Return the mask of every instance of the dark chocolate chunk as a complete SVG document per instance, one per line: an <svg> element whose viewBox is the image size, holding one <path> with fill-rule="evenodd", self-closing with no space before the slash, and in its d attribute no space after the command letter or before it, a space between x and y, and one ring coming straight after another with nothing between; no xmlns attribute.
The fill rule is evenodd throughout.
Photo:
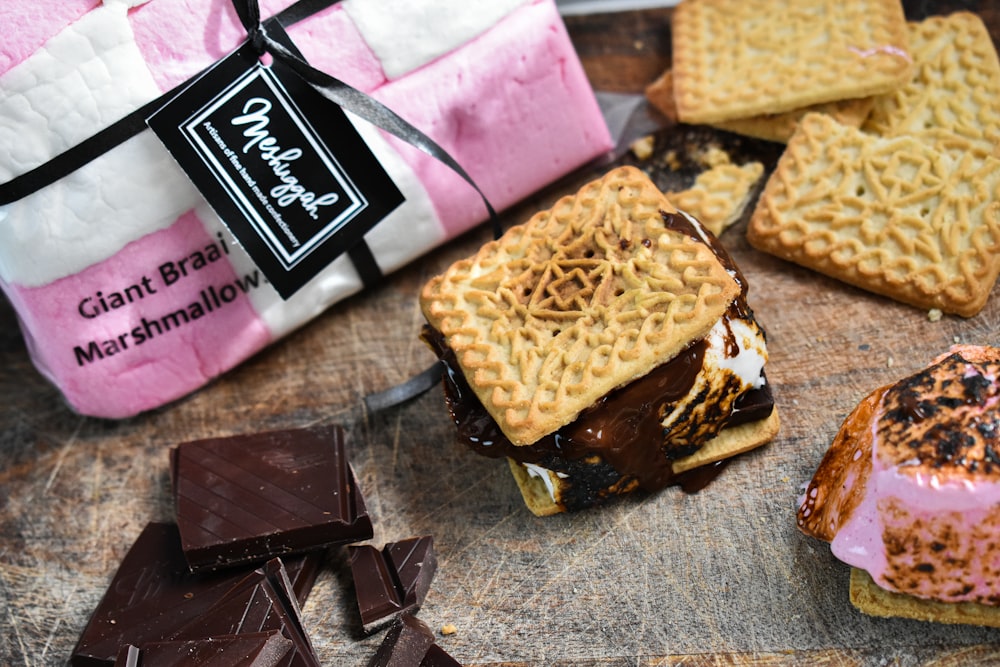
<svg viewBox="0 0 1000 667"><path fill-rule="evenodd" d="M177 632L171 639L193 639L216 636L248 634L271 631L279 631L293 644L293 650L278 664L282 667L319 667L319 662L302 622L300 610L284 565L280 559L275 558L245 577L212 606Z"/></svg>
<svg viewBox="0 0 1000 667"><path fill-rule="evenodd" d="M460 667L462 665L436 643L433 633L427 625L409 613L404 613L396 619L395 623L387 633L377 652L367 667Z"/></svg>
<svg viewBox="0 0 1000 667"><path fill-rule="evenodd" d="M129 644L141 646L145 643L170 639L178 629L203 613L222 598L233 586L247 575L250 569L240 569L219 573L191 574L180 547L177 525L165 523L150 523L144 529L123 559L108 588L85 627L71 656L71 665L89 667L113 665L120 647ZM324 556L323 552L314 552L286 560L286 566L298 602L303 603L312 587Z"/></svg>
<svg viewBox="0 0 1000 667"><path fill-rule="evenodd" d="M774 408L774 400L770 384L764 384L762 387L750 390L738 398L733 407L733 411L727 423L727 428L765 419L770 416Z"/></svg>
<svg viewBox="0 0 1000 667"><path fill-rule="evenodd" d="M350 561L358 605L364 630L367 634L386 625L405 612L415 612L424 601L436 570L436 560L433 549L433 540L429 535L386 544L380 553L374 546L366 545L350 547Z"/></svg>
<svg viewBox="0 0 1000 667"><path fill-rule="evenodd" d="M266 633L258 633L189 640L146 643L141 648L130 645L122 648L115 663L115 667L179 667L199 665L210 665L214 667L278 667L292 649L292 643L278 631Z"/></svg>
<svg viewBox="0 0 1000 667"><path fill-rule="evenodd" d="M406 613L399 616L386 635L378 650L369 663L367 667L419 667L430 649L435 643L435 638L428 626L418 619L410 614Z"/></svg>
<svg viewBox="0 0 1000 667"><path fill-rule="evenodd" d="M420 667L461 667L461 664L437 644L433 644L428 650L420 664Z"/></svg>
<svg viewBox="0 0 1000 667"><path fill-rule="evenodd" d="M259 563L275 557L337 543L357 542L373 537L372 526L357 481L347 459L342 428L335 426L279 431L185 442L171 450L171 468L178 520L184 553L192 571L217 569L238 564Z"/></svg>

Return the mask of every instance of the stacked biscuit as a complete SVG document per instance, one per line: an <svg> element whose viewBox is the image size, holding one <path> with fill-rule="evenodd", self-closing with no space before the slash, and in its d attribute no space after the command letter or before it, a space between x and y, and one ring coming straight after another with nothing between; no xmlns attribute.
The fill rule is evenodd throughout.
<svg viewBox="0 0 1000 667"><path fill-rule="evenodd" d="M638 489L654 491L679 482L685 473L760 446L774 437L780 423L763 371L767 356L764 336L746 303L747 283L713 236L692 218L678 212L640 169L620 166L514 228L429 281L421 293L421 306L428 323L423 336L446 365L445 396L461 441L481 455L507 458L527 506L538 516L581 509Z"/></svg>
<svg viewBox="0 0 1000 667"><path fill-rule="evenodd" d="M706 124L788 145L758 202L748 226L748 239L754 247L859 287L912 305L970 317L982 309L1000 271L1000 168L995 153L1000 131L1000 63L988 32L978 17L964 12L907 24L899 0L811 1L787 6L761 1L687 0L678 7L673 19L674 67L646 89L650 102L681 122Z"/></svg>
<svg viewBox="0 0 1000 667"><path fill-rule="evenodd" d="M685 123L709 124L767 139L787 138L799 118L810 110L832 113L845 122L860 124L870 105L870 97L892 91L909 80L913 64L908 52L905 17L898 0L859 0L851 3L820 0L782 4L763 0L689 0L679 5L672 20L673 68L648 88L649 99L667 114Z"/></svg>

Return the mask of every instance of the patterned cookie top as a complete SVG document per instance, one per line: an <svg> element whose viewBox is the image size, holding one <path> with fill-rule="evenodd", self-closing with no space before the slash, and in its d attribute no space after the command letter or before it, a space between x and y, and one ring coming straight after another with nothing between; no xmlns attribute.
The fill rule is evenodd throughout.
<svg viewBox="0 0 1000 667"><path fill-rule="evenodd" d="M757 248L876 293L923 308L933 308L971 317L983 307L1000 271L1000 161L970 149L961 138L953 136L949 147L932 144L911 136L880 138L840 125L826 116L811 114L805 117L767 184L748 226L748 240Z"/></svg>
<svg viewBox="0 0 1000 667"><path fill-rule="evenodd" d="M908 83L891 92L876 97L874 107L861 129L882 136L894 136L902 134L922 135L930 128L936 133L947 132L955 134L977 145L986 153L991 153L1000 141L1000 63L992 40L982 20L973 13L959 12L946 17L935 16L918 23L909 24L909 43L916 67L915 73Z"/></svg>
<svg viewBox="0 0 1000 667"><path fill-rule="evenodd" d="M678 116L685 123L709 123L787 111L834 100L865 97L888 92L909 80L913 63L908 53L905 18L899 0L799 0L779 4L770 0L684 0L674 12L672 26L674 85Z"/></svg>
<svg viewBox="0 0 1000 667"><path fill-rule="evenodd" d="M956 477L1000 480L1000 348L977 348L980 353L957 350L926 369L899 382L888 390L883 399L883 412L876 426L879 458L888 465L896 465L905 474L932 474Z"/></svg>
<svg viewBox="0 0 1000 667"><path fill-rule="evenodd" d="M590 183L485 246L475 256L457 262L425 285L419 301L427 321L444 335L471 387L503 432L515 445L526 445L574 420L579 412L610 391L644 374L677 354L690 343L705 336L739 293L739 286L703 240L666 227L666 218L676 210L643 172L631 167L621 167Z"/></svg>

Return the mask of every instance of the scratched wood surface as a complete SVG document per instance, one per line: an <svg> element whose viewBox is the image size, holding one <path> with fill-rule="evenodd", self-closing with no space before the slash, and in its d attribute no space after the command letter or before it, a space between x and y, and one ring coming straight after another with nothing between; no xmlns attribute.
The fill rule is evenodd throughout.
<svg viewBox="0 0 1000 667"><path fill-rule="evenodd" d="M926 313L876 297L755 252L743 240L744 221L722 237L752 283L751 302L768 332L771 378L784 424L777 441L734 462L716 482L695 496L672 489L583 513L538 520L526 511L504 464L475 457L456 446L437 390L381 415L364 414L360 397L403 380L433 360L416 336L421 321L415 297L422 282L489 238L480 228L400 272L380 288L347 301L201 391L171 406L121 423L75 416L32 367L9 304L0 300L0 665L62 664L125 551L147 521L172 519L167 485L167 447L182 440L336 421L349 429L351 455L376 525L375 543L421 534L434 535L440 567L420 616L434 628L453 623L458 631L438 642L465 664L766 666L953 665L1000 663L998 631L866 618L847 602L847 569L832 558L827 547L797 533L793 518L795 500L846 413L872 388L913 371L954 342L996 343L1000 324L1000 291L995 290L985 310L975 318L929 321ZM669 64L668 9L574 18L567 22L596 89L637 91ZM303 614L324 665L364 665L382 637L362 637L342 550L333 550ZM693 152L715 143L738 159L754 154L773 160L775 147L699 130L672 128L661 134L656 156L639 164L662 182L670 180L663 157L667 150ZM597 173L584 171L505 215L516 222ZM911 17L948 10L961 3L907 3ZM991 3L963 3L980 12L997 38L1000 18Z"/></svg>

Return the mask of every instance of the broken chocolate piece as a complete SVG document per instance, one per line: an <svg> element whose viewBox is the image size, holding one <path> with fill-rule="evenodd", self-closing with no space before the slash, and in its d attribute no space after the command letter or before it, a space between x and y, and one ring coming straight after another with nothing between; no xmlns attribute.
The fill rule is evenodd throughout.
<svg viewBox="0 0 1000 667"><path fill-rule="evenodd" d="M433 644L428 650L420 664L420 667L461 667L461 664L437 644Z"/></svg>
<svg viewBox="0 0 1000 667"><path fill-rule="evenodd" d="M300 609L282 560L275 558L245 577L210 608L178 631L172 639L192 639L204 637L278 631L292 643L293 647L286 658L279 663L282 667L320 667L319 662L302 622Z"/></svg>
<svg viewBox="0 0 1000 667"><path fill-rule="evenodd" d="M144 644L141 648L131 645L122 648L115 663L115 667L179 667L210 664L214 667L277 667L292 649L292 642L275 630L268 633L257 633L181 641L155 642Z"/></svg>
<svg viewBox="0 0 1000 667"><path fill-rule="evenodd" d="M226 595L250 570L239 569L216 573L191 574L181 549L177 525L165 523L150 523L144 529L123 559L108 588L85 627L69 661L75 667L106 667L113 665L120 647L129 644L137 646L173 638L179 629L201 615ZM323 552L313 552L286 560L286 567L297 601L304 602L313 585L324 556Z"/></svg>
<svg viewBox="0 0 1000 667"><path fill-rule="evenodd" d="M357 599L364 631L370 633L388 624L405 612L415 612L424 601L436 570L436 559L434 554L432 536L423 536L386 544L381 552L371 545L350 546L350 561Z"/></svg>
<svg viewBox="0 0 1000 667"><path fill-rule="evenodd" d="M367 667L419 667L427 654L430 648L435 642L434 634L427 625L409 613L405 613L398 617L393 627L389 630L375 655L369 663Z"/></svg>
<svg viewBox="0 0 1000 667"><path fill-rule="evenodd" d="M376 654L369 663L368 667L462 667L459 663L435 642L434 634L427 625L409 613L404 613L396 619L395 623L386 635Z"/></svg>
<svg viewBox="0 0 1000 667"><path fill-rule="evenodd" d="M331 544L361 541L373 537L372 526L356 479L347 459L342 428L335 426L318 428L287 430L186 442L171 449L171 465L177 517L185 556L192 571L212 570L239 564L254 563Z"/></svg>

